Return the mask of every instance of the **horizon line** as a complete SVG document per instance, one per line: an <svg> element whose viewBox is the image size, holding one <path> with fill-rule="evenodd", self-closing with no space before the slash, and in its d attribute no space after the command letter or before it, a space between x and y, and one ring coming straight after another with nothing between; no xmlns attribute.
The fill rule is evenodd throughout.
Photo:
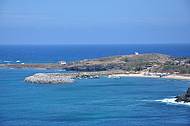
<svg viewBox="0 0 190 126"><path fill-rule="evenodd" d="M21 44L23 43L20 43L16 44L0 44L0 46L11 46L22 45L31 46L29 45L33 46L31 45L37 46L56 45L174 45L172 44L177 45L189 45L190 43L63 43L65 44L58 43L52 44L54 43L44 44L35 44L37 43L33 44L31 43L27 44L25 43Z"/></svg>

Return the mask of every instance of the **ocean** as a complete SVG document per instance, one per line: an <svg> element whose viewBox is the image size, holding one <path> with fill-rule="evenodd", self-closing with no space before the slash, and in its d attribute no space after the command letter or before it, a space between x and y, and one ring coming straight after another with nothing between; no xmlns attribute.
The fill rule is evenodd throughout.
<svg viewBox="0 0 190 126"><path fill-rule="evenodd" d="M134 54L135 52L142 53L159 53L166 54L174 56L190 56L190 44L159 44L153 45L149 44L151 45L40 45L36 46L32 45L28 46L28 45L4 46L0 46L0 63L8 63L4 61L7 61L11 63L15 63L18 59L22 62L29 63L54 63L60 60L70 61L82 59L94 58L108 56L117 55L121 55Z"/></svg>
<svg viewBox="0 0 190 126"><path fill-rule="evenodd" d="M46 84L28 84L23 81L24 78L35 73L46 72L63 72L65 71L54 70L20 69L10 69L0 68L0 126L98 126L151 126L190 126L190 104L178 104L171 102L169 102L165 99L170 99L184 92L190 85L190 81L186 80L159 79L149 78L144 78L128 77L117 79L112 79L104 77L97 79L87 79L77 80L72 84L54 85ZM17 63L54 63L60 60L72 61L80 59L95 58L105 56L131 54L135 52L144 53L159 53L168 54L174 56L190 56L190 45L181 45L176 45L69 45L29 46L24 45L10 46L0 46L0 63L15 63L19 60Z"/></svg>

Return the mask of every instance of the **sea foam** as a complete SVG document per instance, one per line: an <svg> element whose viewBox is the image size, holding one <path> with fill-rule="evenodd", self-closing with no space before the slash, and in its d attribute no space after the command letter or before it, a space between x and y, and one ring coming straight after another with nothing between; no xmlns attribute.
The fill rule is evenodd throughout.
<svg viewBox="0 0 190 126"><path fill-rule="evenodd" d="M182 105L186 105L190 106L190 103L180 102L176 102L176 100L175 102L176 98L164 98L166 99L156 100L155 101L169 104Z"/></svg>
<svg viewBox="0 0 190 126"><path fill-rule="evenodd" d="M2 62L9 63L13 61L6 60Z"/></svg>
<svg viewBox="0 0 190 126"><path fill-rule="evenodd" d="M18 60L17 59L16 63L20 63L22 61Z"/></svg>

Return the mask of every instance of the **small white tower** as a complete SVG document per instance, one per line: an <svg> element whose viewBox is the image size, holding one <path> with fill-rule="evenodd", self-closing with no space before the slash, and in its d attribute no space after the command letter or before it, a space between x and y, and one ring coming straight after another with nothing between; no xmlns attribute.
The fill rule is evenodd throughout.
<svg viewBox="0 0 190 126"><path fill-rule="evenodd" d="M137 52L135 52L135 55L139 55L139 53Z"/></svg>
<svg viewBox="0 0 190 126"><path fill-rule="evenodd" d="M66 65L66 61L59 61L59 64L64 65Z"/></svg>

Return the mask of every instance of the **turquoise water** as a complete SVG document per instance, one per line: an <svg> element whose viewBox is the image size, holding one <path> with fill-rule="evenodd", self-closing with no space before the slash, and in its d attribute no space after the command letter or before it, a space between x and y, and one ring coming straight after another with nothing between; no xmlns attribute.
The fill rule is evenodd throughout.
<svg viewBox="0 0 190 126"><path fill-rule="evenodd" d="M72 84L58 85L28 84L23 82L23 78L37 72L57 72L53 71L22 69L0 69L0 125L3 126L46 126L77 126L94 125L117 126L115 125L124 126L128 125L131 126L145 126L149 125L154 126L159 126L163 125L172 126L190 126L190 114L189 116L190 106L179 105L162 103L154 100L157 100L167 98L180 94L190 85L190 81L186 81L163 79L139 78L131 78L111 79L107 78L78 80Z"/></svg>
<svg viewBox="0 0 190 126"><path fill-rule="evenodd" d="M40 72L60 72L62 71L50 70L15 69L0 69L0 126L80 126L94 126L98 125L109 126L145 126L149 125L154 126L190 126L190 106L186 105L171 104L158 101L166 98L170 98L182 93L190 86L190 81L163 79L139 78L130 78L112 79L106 78L77 80L73 84L55 85L31 84L26 83L22 80L27 76ZM156 52L178 56L190 56L190 50L189 45L109 45L111 46L103 45L104 46L96 45L73 46L67 45L69 46L0 46L0 63L6 63L3 61L12 61L9 63L14 63L18 60L27 63L33 63L56 62L63 59L68 61L80 59L114 55L129 54L133 53L137 51L141 53Z"/></svg>

